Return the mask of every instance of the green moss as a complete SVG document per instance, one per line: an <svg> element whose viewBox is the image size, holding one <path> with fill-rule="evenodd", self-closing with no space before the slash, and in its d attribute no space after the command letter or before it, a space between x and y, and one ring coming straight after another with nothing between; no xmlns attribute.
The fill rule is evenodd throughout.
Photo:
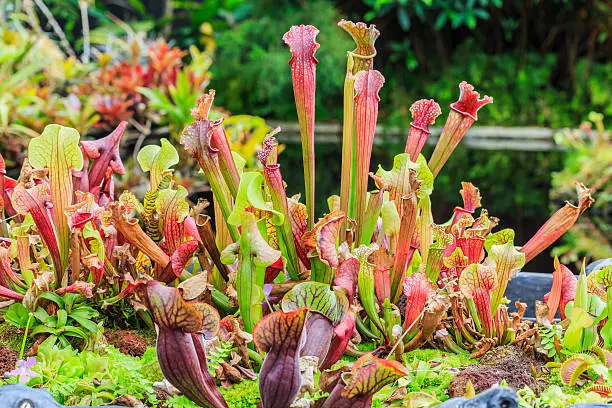
<svg viewBox="0 0 612 408"><path fill-rule="evenodd" d="M235 408L255 408L260 400L258 385L257 381L247 380L243 380L242 382L227 388L221 387L221 391L229 406Z"/></svg>
<svg viewBox="0 0 612 408"><path fill-rule="evenodd" d="M404 386L408 393L415 392L422 392L430 395L441 401L445 401L450 397L447 394L450 383L455 374L454 370L458 369L465 366L476 363L476 360L470 359L468 354L461 354L450 353L432 349L418 349L404 354L404 359L403 363L408 367L410 372L409 376L401 379L395 384L390 385L382 389L374 398L373 407L381 407L383 402L389 397L398 386Z"/></svg>
<svg viewBox="0 0 612 408"><path fill-rule="evenodd" d="M19 353L21 347L21 343L23 338L23 334L19 333L18 328L11 324L6 322L0 325L0 345L7 347L18 353ZM26 350L33 345L33 341L30 337L26 343Z"/></svg>
<svg viewBox="0 0 612 408"><path fill-rule="evenodd" d="M146 351L141 358L141 366L140 371L144 378L149 381L153 382L157 382L163 380L164 376L159 365L157 358L157 353L155 347L148 347Z"/></svg>
<svg viewBox="0 0 612 408"><path fill-rule="evenodd" d="M220 387L221 392L225 399L229 407L236 408L256 408L260 401L259 391L257 381L245 380L240 383L227 387ZM174 396L164 403L169 408L196 408L199 407L184 396Z"/></svg>

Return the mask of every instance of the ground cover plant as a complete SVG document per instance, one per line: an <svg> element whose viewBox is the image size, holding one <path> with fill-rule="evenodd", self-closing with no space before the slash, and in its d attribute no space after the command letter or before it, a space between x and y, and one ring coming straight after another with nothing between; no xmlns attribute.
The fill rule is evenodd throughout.
<svg viewBox="0 0 612 408"><path fill-rule="evenodd" d="M28 343L33 354L58 353L87 365L88 351L102 348L102 326L141 325L156 329L156 364L165 378L166 395L178 392L200 407L230 406L219 385L256 380L262 406L371 407L376 394L390 384L406 392L387 396L388 402L433 405L449 396L433 385L429 375L443 367L448 356L461 366L514 349L522 362L524 352L556 360L549 369L558 370L561 383L573 387L583 375L591 375L597 383L592 391L607 395L608 348L612 345L608 316L609 268L574 281L558 263L553 285L536 325L523 319L526 306L517 302L513 313L504 295L509 281L534 257L562 236L593 202L589 188L576 182L577 204L566 203L524 244L515 243L513 229L494 231L500 221L482 208L479 188L465 181L459 190L464 205L453 209L447 220L433 220L430 197L438 174L469 128L477 121L479 110L494 101L464 81L459 83L459 99L450 106L443 131L429 160L420 153L441 108L432 98L412 103L412 120L404 151L372 173L370 161L384 76L374 68L376 27L342 20L337 25L354 39L357 48L348 52L344 83L342 176L338 195L328 198L329 212L316 219L314 173L325 170L313 154L318 30L312 26L292 26L283 37L291 54L289 61L302 140L305 204L283 183L283 170L278 163L280 128L267 134L256 156L262 169L245 169L246 160L230 150L224 120L213 117L214 90L199 97L179 141L205 177L213 193L212 212L207 201L190 202L188 190L173 179L173 168L179 164L179 153L167 139L139 150L136 161L149 177L148 190L141 201L132 191L115 192L115 175L125 173L118 146L127 125L123 120L106 138L84 141L75 129L52 124L29 143L28 157L17 180L0 173L3 237L0 243L0 296L7 299L5 319L23 329L22 358ZM76 402L89 404L133 393L155 405L150 382L137 380L142 370L136 366L131 374L137 383L120 395L111 383L94 384L91 397ZM31 361L19 365L25 383L51 387L53 378L34 379ZM423 347L438 350L423 361L416 357ZM481 391L470 379L459 395ZM433 394L415 393L414 384L428 384ZM537 398L538 389L527 388L522 398ZM73 345L87 351L78 355L66 347ZM563 321L559 329L554 319L557 308ZM94 375L76 375L77 382ZM582 353L568 358L566 352Z"/></svg>

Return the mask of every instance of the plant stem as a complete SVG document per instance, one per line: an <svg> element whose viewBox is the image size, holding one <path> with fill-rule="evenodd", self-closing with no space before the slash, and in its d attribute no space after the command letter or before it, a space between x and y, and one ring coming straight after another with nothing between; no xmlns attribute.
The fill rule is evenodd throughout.
<svg viewBox="0 0 612 408"><path fill-rule="evenodd" d="M29 328L33 317L33 315L30 311L29 315L28 320L26 324L24 335L23 337L19 355L19 360L22 360L24 355L25 347L28 335Z"/></svg>

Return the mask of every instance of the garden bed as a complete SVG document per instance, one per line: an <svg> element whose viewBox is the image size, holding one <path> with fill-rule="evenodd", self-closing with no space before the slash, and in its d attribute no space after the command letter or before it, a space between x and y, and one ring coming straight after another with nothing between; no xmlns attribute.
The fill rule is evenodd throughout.
<svg viewBox="0 0 612 408"><path fill-rule="evenodd" d="M371 174L371 157L383 74L373 69L374 43L380 33L374 26L342 20L338 23L358 44L347 56L340 194L327 198L325 211L317 211L315 174L325 166L316 166L314 124L318 28L293 25L283 37L292 55L290 62L301 136L305 203L287 194L303 188L286 185L283 176L296 168L278 164L280 130L269 132L260 145L250 147L257 157L243 158L232 151L224 122L212 109L215 93L211 90L183 109L193 115L180 134L181 152L168 139L140 148L134 158L149 181L136 183L146 188L116 191L115 174L126 174L119 148L127 123L122 121L107 137L83 141L76 129L52 124L31 141L18 179L9 178L0 160L0 208L4 219L0 243L0 295L5 323L0 329L4 343L0 361L8 366L4 390L23 392L23 385L46 389L60 404L90 406L103 404L190 407L333 408L383 406L461 406L461 398L479 398L504 407L568 406L576 402L607 401L612 395L612 266L601 265L587 276L584 262L579 277L555 258L552 277L519 273L564 234L594 202L591 188L575 182L576 204L566 202L525 241L510 228L496 229L501 221L482 207L481 191L472 182L460 182L460 202L444 218L433 215L434 182L482 108L494 101L463 80L429 161L422 152L430 127L443 110L432 98L415 101L410 110L413 119L403 152ZM192 170L182 159L191 156L209 184L213 203L188 201L194 177L180 177L178 168ZM368 191L372 179L377 189Z"/></svg>
<svg viewBox="0 0 612 408"><path fill-rule="evenodd" d="M592 382L585 382L580 386L564 386L556 377L556 371L546 369L543 362L537 360L512 347L494 349L477 360L465 355L431 349L421 349L404 354L403 359L411 374L398 383L384 387L373 400L373 407L402 406L433 407L453 397L471 396L492 387L507 385L519 392L521 407L535 407L545 403L552 408L560 408L579 403L596 402L606 402L604 398L587 390ZM167 383L163 383L164 377L158 363L154 347L148 346L141 356L133 356L125 354L109 344L95 353L87 351L79 352L66 350L42 351L35 356L37 363L32 368L32 375L37 375L28 384L38 387L44 386L58 402L68 405L115 404L121 406L134 406L141 403L144 407L175 408L192 408L198 407L183 396L171 394L172 387ZM256 408L261 401L256 380L244 379L238 383L219 386L230 408ZM4 369L11 370L15 368L19 350L12 350L0 339L0 358ZM144 339L147 343L154 339L155 333L122 331L123 337ZM209 355L209 364L215 368L223 359L213 353ZM335 367L354 362L355 358L345 356ZM366 343L358 346L363 351L373 348L373 344ZM6 324L0 324L0 332L7 331ZM6 379L3 384L15 382Z"/></svg>

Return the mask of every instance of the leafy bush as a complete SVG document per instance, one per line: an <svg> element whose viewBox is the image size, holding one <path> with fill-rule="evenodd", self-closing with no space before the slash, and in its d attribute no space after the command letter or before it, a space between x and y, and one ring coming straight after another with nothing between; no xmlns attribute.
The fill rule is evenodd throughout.
<svg viewBox="0 0 612 408"><path fill-rule="evenodd" d="M547 126L555 128L570 127L587 115L590 110L597 110L609 114L612 109L612 96L608 91L612 85L612 64L602 64L580 59L576 66L576 76L583 78L588 74L589 79L580 83L573 94L554 87L554 71L558 63L557 57L553 54L544 54L528 53L522 61L519 54L511 52L493 56L484 53L473 43L468 41L451 55L449 65L444 69L436 69L409 76L395 76L390 78L393 91L386 96L391 99L390 108L385 110L386 122L398 126L407 127L409 102L424 95L436 94L440 96L440 105L446 106L454 99L451 93L453 78L462 77L470 77L495 97L497 107L491 107L490 115L482 119L482 125L526 126L533 125Z"/></svg>
<svg viewBox="0 0 612 408"><path fill-rule="evenodd" d="M562 261L566 263L578 263L585 257L595 259L612 258L612 143L610 139L610 131L605 128L602 114L590 113L588 122L584 122L578 130L566 129L556 135L556 140L558 144L568 149L565 155L563 170L552 174L553 188L550 193L550 198L556 203L567 199L569 194L566 183L576 179L584 180L592 185L597 194L598 199L592 211L578 222L564 238L564 244L555 248L554 253L562 257Z"/></svg>
<svg viewBox="0 0 612 408"><path fill-rule="evenodd" d="M317 117L321 119L337 118L341 113L341 92L345 67L346 50L351 49L351 42L335 24L339 19L337 10L331 2L324 0L314 0L299 5L292 1L275 2L271 1L259 2L248 19L219 34L217 38L217 51L214 58L221 64L218 69L213 66L213 78L210 86L218 91L218 103L233 113L249 113L254 115L286 120L296 118L296 112L293 104L291 82L285 49L278 39L282 36L284 27L307 22L321 28L319 39L325 51L318 56L319 61L318 69L329 74L318 78L317 105Z"/></svg>

